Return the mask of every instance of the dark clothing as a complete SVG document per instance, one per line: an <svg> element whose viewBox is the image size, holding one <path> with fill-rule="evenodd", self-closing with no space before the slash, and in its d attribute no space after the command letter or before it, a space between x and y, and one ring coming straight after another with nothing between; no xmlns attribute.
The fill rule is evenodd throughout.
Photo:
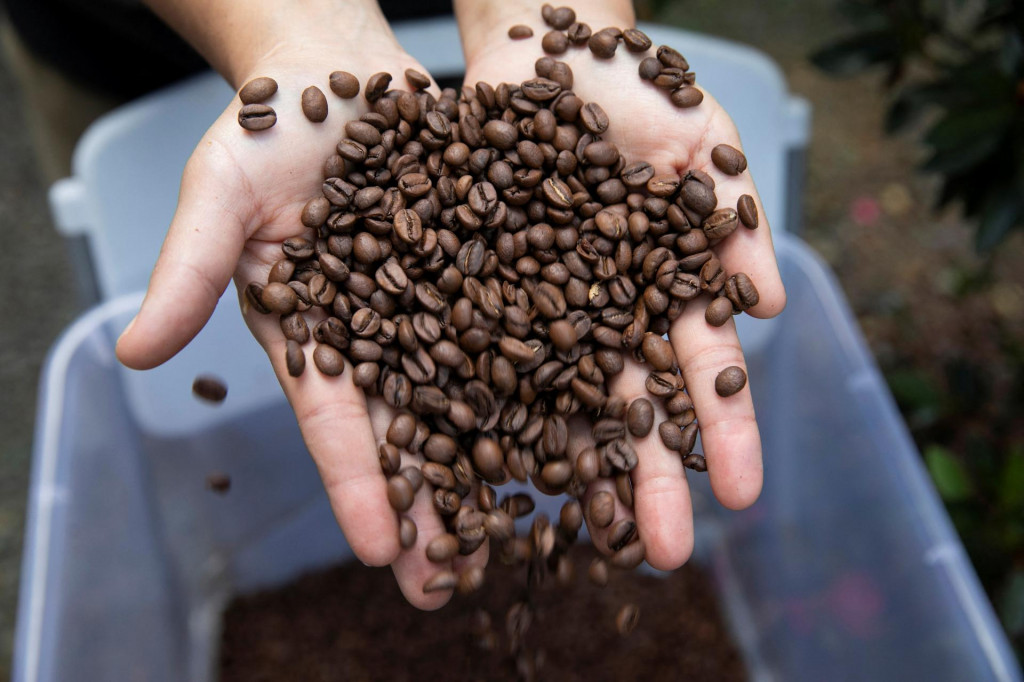
<svg viewBox="0 0 1024 682"><path fill-rule="evenodd" d="M23 41L34 54L82 84L117 98L131 99L208 68L204 60L145 6L131 0L2 0L6 7L11 23ZM390 21L445 14L451 12L451 0L381 0L380 4Z"/></svg>

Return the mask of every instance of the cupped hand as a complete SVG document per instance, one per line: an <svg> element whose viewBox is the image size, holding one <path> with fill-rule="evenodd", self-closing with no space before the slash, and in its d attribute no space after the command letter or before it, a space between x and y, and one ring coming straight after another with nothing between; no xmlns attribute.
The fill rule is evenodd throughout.
<svg viewBox="0 0 1024 682"><path fill-rule="evenodd" d="M565 54L551 56L568 64L574 75L573 91L585 102L597 102L607 114L611 126L602 137L616 145L627 163L644 160L653 165L656 172L682 174L691 169L703 170L715 180L719 207L735 207L741 194L752 195L758 210L760 226L754 231L741 227L713 248L729 274L745 272L755 284L761 300L747 312L759 318L776 316L785 306L785 295L777 267L769 228L750 172L730 176L717 169L710 158L713 147L723 143L741 149L740 138L730 117L708 92L699 106L681 110L670 101L667 92L638 77L640 59L655 55L656 44L646 53L630 53L621 43L613 59L597 59L587 47L570 47ZM669 338L696 412L710 482L717 500L730 509L746 508L756 500L762 487L762 451L749 386L727 399L717 395L714 382L719 371L733 365L746 369L734 322L715 328L704 320L709 297L702 296L690 302L669 330ZM631 473L635 505L631 511L617 501L616 519L634 516L650 565L663 570L675 569L687 560L693 547L693 523L689 491L680 455L663 446L656 427L646 438L632 438L640 462ZM481 31L462 26L468 63L466 83L517 83L536 77L535 62L543 53L540 39L548 30L535 7ZM646 395L645 380L648 371L627 355L625 370L610 381L611 392L629 401ZM596 31L609 25L628 29L632 17L588 17L584 11L577 17ZM570 441L572 457L592 444L588 424L581 424ZM506 32L512 23L531 25L535 36L525 40L510 40ZM584 507L597 490L615 491L613 481L599 480L591 485L582 500ZM607 531L590 525L595 547L604 548ZM655 425L667 418L660 404L656 405ZM698 88L701 64L694 64ZM675 46L685 55L685 45Z"/></svg>
<svg viewBox="0 0 1024 682"><path fill-rule="evenodd" d="M326 160L344 134L344 125L370 110L363 93L369 76L382 71L394 75L391 88L410 89L403 74L407 68L427 71L395 44L362 45L357 57L323 46L273 50L240 84L258 75L275 78L280 89L265 103L276 111L277 123L269 129L251 132L240 127L237 116L242 103L236 95L203 137L184 170L178 206L155 268L140 312L119 340L116 352L123 363L137 369L151 368L169 359L189 342L205 324L232 277L241 293L250 282L266 283L271 266L283 257L282 242L294 236L317 237L299 221L305 203L320 192ZM438 608L450 598L451 590L424 594L422 584L444 566L426 561L425 544L444 530L425 484L407 513L419 527L417 543L405 551L399 546L399 518L390 506L377 452L394 413L382 400L368 400L353 382L350 364L340 376L328 377L313 368L312 343L303 345L308 367L297 379L289 375L285 365L286 341L276 315L260 315L240 297L246 323L266 351L297 418L306 444L317 465L338 522L358 559L369 565L392 565L399 584L409 601L420 608ZM310 122L301 111L301 94L311 84L326 94L329 115L323 123ZM351 71L360 81L361 93L351 100L338 97L329 89L329 74L337 70ZM486 563L486 545L472 556L458 558L455 568ZM417 460L405 452L403 467ZM310 329L318 319L308 317Z"/></svg>

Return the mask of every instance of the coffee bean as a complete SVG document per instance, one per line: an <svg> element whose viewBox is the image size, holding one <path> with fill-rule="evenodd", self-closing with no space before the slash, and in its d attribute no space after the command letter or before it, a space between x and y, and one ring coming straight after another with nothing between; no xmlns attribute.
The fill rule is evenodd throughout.
<svg viewBox="0 0 1024 682"><path fill-rule="evenodd" d="M704 233L709 240L723 239L732 233L739 224L737 212L731 208L723 208L715 211L703 221L702 226Z"/></svg>
<svg viewBox="0 0 1024 682"><path fill-rule="evenodd" d="M418 532L417 526L413 520L407 517L402 517L400 521L399 532L400 546L404 549L408 549L414 546L416 543Z"/></svg>
<svg viewBox="0 0 1024 682"><path fill-rule="evenodd" d="M719 396L726 397L731 396L739 392L746 384L746 375L742 368L735 366L730 366L721 371L716 377L715 382L715 389Z"/></svg>
<svg viewBox="0 0 1024 682"><path fill-rule="evenodd" d="M665 66L671 68L677 68L685 71L689 70L689 64L678 51L666 45L658 46L656 54L658 59Z"/></svg>
<svg viewBox="0 0 1024 682"><path fill-rule="evenodd" d="M698 472L707 472L707 467L705 457L702 455L694 453L686 456L683 460L683 465L686 467Z"/></svg>
<svg viewBox="0 0 1024 682"><path fill-rule="evenodd" d="M749 229L755 229L759 226L759 221L757 208L752 196L745 194L740 196L737 203L737 212L740 222Z"/></svg>
<svg viewBox="0 0 1024 682"><path fill-rule="evenodd" d="M708 324L717 327L724 325L733 315L733 304L728 298L720 297L713 300L708 306L705 312L705 318Z"/></svg>
<svg viewBox="0 0 1024 682"><path fill-rule="evenodd" d="M682 433L679 427L670 421L664 421L659 426L659 435L664 446L670 450L675 451L679 451L683 444Z"/></svg>
<svg viewBox="0 0 1024 682"><path fill-rule="evenodd" d="M227 387L222 380L212 375L199 375L194 380L192 386L192 391L195 396L211 403L218 403L223 402L227 394Z"/></svg>
<svg viewBox="0 0 1024 682"><path fill-rule="evenodd" d="M613 554L609 561L615 568L626 570L632 570L638 566L643 562L645 554L645 547L642 540L636 539Z"/></svg>
<svg viewBox="0 0 1024 682"><path fill-rule="evenodd" d="M620 519L611 526L608 532L607 543L608 548L614 552L618 551L633 541L636 536L637 531L636 524L632 519Z"/></svg>
<svg viewBox="0 0 1024 682"><path fill-rule="evenodd" d="M511 27L508 31L509 37L514 40L518 40L533 37L533 30L528 26L519 24Z"/></svg>
<svg viewBox="0 0 1024 682"><path fill-rule="evenodd" d="M306 358L300 344L296 341L292 339L288 339L286 343L286 368L290 376L295 377L299 377L304 371L306 363Z"/></svg>
<svg viewBox="0 0 1024 682"><path fill-rule="evenodd" d="M268 99L275 94L278 88L278 84L273 78L267 77L258 77L246 83L240 90L238 94L243 105L261 103Z"/></svg>
<svg viewBox="0 0 1024 682"><path fill-rule="evenodd" d="M345 99L350 99L356 96L359 91L359 80L352 74L345 71L333 71L329 77L329 86L333 93L339 97Z"/></svg>
<svg viewBox="0 0 1024 682"><path fill-rule="evenodd" d="M433 562L438 563L449 561L459 553L459 540L453 535L445 533L436 537L429 542L426 548L426 555L428 559Z"/></svg>
<svg viewBox="0 0 1024 682"><path fill-rule="evenodd" d="M294 311L299 302L296 293L290 286L276 282L269 282L263 289L260 298L262 305L269 311L283 315L287 315Z"/></svg>
<svg viewBox="0 0 1024 682"><path fill-rule="evenodd" d="M615 53L621 33L618 29L608 28L596 32L591 36L588 42L588 46L595 57L602 59L611 59Z"/></svg>
<svg viewBox="0 0 1024 682"><path fill-rule="evenodd" d="M659 335L651 333L644 334L642 345L642 350L645 360L656 369L660 371L666 371L675 366L675 353L668 341L663 338Z"/></svg>
<svg viewBox="0 0 1024 682"><path fill-rule="evenodd" d="M737 175L747 169L747 161L743 153L731 146L726 144L720 144L712 149L711 157L714 164L717 168L728 175Z"/></svg>
<svg viewBox="0 0 1024 682"><path fill-rule="evenodd" d="M413 504L415 493L412 483L405 477L396 475L391 477L388 481L387 486L387 495L389 503L395 511L402 512L407 511Z"/></svg>
<svg viewBox="0 0 1024 682"><path fill-rule="evenodd" d="M622 606L618 612L615 619L617 632L623 636L629 635L637 626L639 619L640 610L636 605L630 603Z"/></svg>
<svg viewBox="0 0 1024 682"><path fill-rule="evenodd" d="M609 124L609 119L603 109L596 103L591 102L583 106L580 110L580 121L586 130L592 134L599 135L607 131Z"/></svg>
<svg viewBox="0 0 1024 682"><path fill-rule="evenodd" d="M368 102L373 103L379 100L387 90L392 78L391 74L384 72L380 72L374 74L368 78L364 92L364 96Z"/></svg>
<svg viewBox="0 0 1024 682"><path fill-rule="evenodd" d="M306 343L309 339L310 335L309 327L301 313L295 312L288 315L285 315L280 318L280 324L282 331L286 339L295 341L300 344Z"/></svg>
<svg viewBox="0 0 1024 682"><path fill-rule="evenodd" d="M581 22L574 22L566 29L567 37L572 44L579 46L587 44L592 34L591 28L588 24Z"/></svg>
<svg viewBox="0 0 1024 682"><path fill-rule="evenodd" d="M635 28L628 28L622 32L623 41L628 50L632 52L644 52L652 47L652 41L645 33Z"/></svg>
<svg viewBox="0 0 1024 682"><path fill-rule="evenodd" d="M684 85L672 91L670 95L670 99L674 105L680 108L690 108L699 105L703 100L704 96L702 91L696 87L689 85Z"/></svg>
<svg viewBox="0 0 1024 682"><path fill-rule="evenodd" d="M568 7L558 7L553 9L545 20L548 25L557 30L565 30L576 21L576 14L574 10Z"/></svg>
<svg viewBox="0 0 1024 682"><path fill-rule="evenodd" d="M343 373L344 369L344 359L341 353L336 349L329 345L320 343L316 347L313 354L314 364L320 372L328 376L337 376Z"/></svg>
<svg viewBox="0 0 1024 682"><path fill-rule="evenodd" d="M242 106L238 114L238 122L241 127L250 131L258 131L267 129L271 127L276 123L277 117L274 109L264 104L255 103Z"/></svg>
<svg viewBox="0 0 1024 682"><path fill-rule="evenodd" d="M225 494L231 489L231 479L229 475L223 472L212 472L206 476L206 487L210 490L219 494Z"/></svg>
<svg viewBox="0 0 1024 682"><path fill-rule="evenodd" d="M608 583L609 575L607 562L601 558L594 558L591 563L588 570L588 578L593 584L599 587L605 587Z"/></svg>
<svg viewBox="0 0 1024 682"><path fill-rule="evenodd" d="M431 79L426 75L414 69L410 68L405 70L404 74L407 82L415 90L424 90L431 85Z"/></svg>
<svg viewBox="0 0 1024 682"><path fill-rule="evenodd" d="M441 571L424 582L423 589L424 594L429 593L451 590L456 586L458 579L456 575L450 571Z"/></svg>
<svg viewBox="0 0 1024 682"><path fill-rule="evenodd" d="M594 494L591 498L588 504L588 514L591 524L597 528L606 528L611 525L615 514L615 498L611 493L602 490Z"/></svg>
<svg viewBox="0 0 1024 682"><path fill-rule="evenodd" d="M541 46L544 52L551 54L563 54L568 49L569 43L567 36L564 32L557 30L553 30L546 33L543 37L541 42Z"/></svg>
<svg viewBox="0 0 1024 682"><path fill-rule="evenodd" d="M327 119L328 107L325 95L320 89L315 86L309 86L303 92L301 98L301 105L303 113L307 119L313 122L321 122Z"/></svg>
<svg viewBox="0 0 1024 682"><path fill-rule="evenodd" d="M629 431L633 436L642 438L648 435L653 427L654 415L654 411L652 403L645 398L638 398L630 403L627 415L627 426Z"/></svg>
<svg viewBox="0 0 1024 682"><path fill-rule="evenodd" d="M663 66L659 60L653 57L646 57L640 63L638 69L640 78L644 80L649 80L653 81L661 72Z"/></svg>
<svg viewBox="0 0 1024 682"><path fill-rule="evenodd" d="M725 295L737 311L744 311L757 305L759 301L759 295L757 290L750 278L746 274L741 272L734 275L727 280L723 288Z"/></svg>

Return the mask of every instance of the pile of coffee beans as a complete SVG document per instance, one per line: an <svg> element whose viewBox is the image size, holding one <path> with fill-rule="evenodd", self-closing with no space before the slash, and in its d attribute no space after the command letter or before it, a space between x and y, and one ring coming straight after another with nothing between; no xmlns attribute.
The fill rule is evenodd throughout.
<svg viewBox="0 0 1024 682"><path fill-rule="evenodd" d="M726 272L713 247L739 227L757 228L757 210L750 195L734 206L719 206L713 177L698 169L664 175L603 137L614 126L598 102L585 102L573 92L573 73L567 63L546 55L536 61L536 77L517 84L477 84L430 95L430 78L411 70L404 73L411 90L390 89L391 74L373 74L362 89L371 110L345 125L345 136L323 165L323 185L300 212L306 232L286 240L266 282L251 282L245 292L249 307L278 317L287 342L286 366L293 377L306 371L305 345L313 342L312 363L328 377L348 372L368 396L379 396L397 412L379 452L390 504L404 515L422 485L432 486L434 507L445 520L448 533L430 540L426 555L437 563L472 553L489 538L503 561L531 563L538 575L558 570L585 517L577 500L596 478L614 479L618 499L632 508L630 472L638 463L632 440L654 431L657 400L668 418L657 425L658 438L692 470L706 471L704 456L691 452L698 434L695 411L665 333L687 304L703 294L713 297L705 318L714 326L758 303L758 292L747 274ZM651 52L651 40L637 29L592 31L570 9L545 6L544 18L551 27L541 45L551 55L586 44L597 59L611 59L620 40L632 53ZM614 518L615 502L610 492L594 494L586 513L592 524L609 529L610 565L630 569L643 561L645 548L633 520ZM665 45L640 63L640 76L665 89L677 106L697 106L702 98L685 58ZM533 500L523 493L498 499L493 489L511 479L530 481L545 494L570 493L557 524L538 515L527 537L516 537L514 519L533 511ZM646 396L627 402L609 392L609 379L624 368L624 353L647 365ZM241 125L257 131L275 114L254 108L277 90L272 80L262 77L242 88ZM484 580L481 568L459 575L441 571L423 589L472 591ZM569 421L584 416L595 441L572 462L568 457ZM714 165L729 175L745 172L746 160L736 148L720 144L711 155ZM312 122L325 119L328 105L322 92L312 87L302 94L303 111ZM715 381L719 396L741 391L747 378L739 367L730 367ZM354 97L360 89L353 75L338 71L330 76L331 90L340 97ZM401 516L402 546L416 543L416 524ZM607 563L599 559L588 573L595 584L607 582ZM423 456L422 466L401 467L400 451ZM636 614L627 610L619 618L624 633L635 625ZM510 38L530 38L528 27L512 27Z"/></svg>

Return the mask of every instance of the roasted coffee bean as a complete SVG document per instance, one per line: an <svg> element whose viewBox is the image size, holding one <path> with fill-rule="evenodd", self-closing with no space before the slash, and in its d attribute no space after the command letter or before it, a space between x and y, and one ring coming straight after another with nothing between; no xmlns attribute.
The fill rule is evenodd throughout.
<svg viewBox="0 0 1024 682"><path fill-rule="evenodd" d="M195 396L211 403L219 403L224 401L227 395L227 387L222 380L212 375L199 375L193 380L192 391Z"/></svg>
<svg viewBox="0 0 1024 682"><path fill-rule="evenodd" d="M321 343L316 346L313 355L314 363L319 371L328 376L337 376L343 373L344 369L344 358L340 352L335 348L326 344Z"/></svg>
<svg viewBox="0 0 1024 682"><path fill-rule="evenodd" d="M250 131L258 131L267 129L275 125L277 118L276 113L273 108L264 104L255 103L242 106L238 114L238 122L241 127Z"/></svg>
<svg viewBox="0 0 1024 682"><path fill-rule="evenodd" d="M645 385L648 392L657 397L668 397L675 393L678 389L677 381L675 376L668 372L650 372L646 380Z"/></svg>
<svg viewBox="0 0 1024 682"><path fill-rule="evenodd" d="M403 516L400 521L399 532L400 546L404 549L408 549L415 546L418 534L418 530L415 523L412 519Z"/></svg>
<svg viewBox="0 0 1024 682"><path fill-rule="evenodd" d="M283 315L280 319L280 324L282 331L286 339L295 341L300 344L306 343L310 337L310 331L305 319L301 313L295 312L288 315Z"/></svg>
<svg viewBox="0 0 1024 682"><path fill-rule="evenodd" d="M299 300L294 290L290 286L276 282L270 282L264 286L260 296L260 301L267 310L282 315L287 315L293 312L298 304Z"/></svg>
<svg viewBox="0 0 1024 682"><path fill-rule="evenodd" d="M615 53L621 33L618 29L610 28L606 28L593 33L588 42L588 46L595 57L602 59L611 59Z"/></svg>
<svg viewBox="0 0 1024 682"><path fill-rule="evenodd" d="M425 594L435 592L445 591L454 589L458 582L458 577L453 572L445 570L438 573L425 581L422 589Z"/></svg>
<svg viewBox="0 0 1024 682"><path fill-rule="evenodd" d="M740 221L747 229L756 229L759 224L758 211L752 195L744 194L739 197L736 210Z"/></svg>
<svg viewBox="0 0 1024 682"><path fill-rule="evenodd" d="M573 465L564 459L549 461L541 468L541 478L544 484L550 488L556 490L561 489L568 484L573 474Z"/></svg>
<svg viewBox="0 0 1024 682"><path fill-rule="evenodd" d="M640 437L644 437L648 435L653 427L654 417L654 411L652 403L645 398L636 398L629 406L626 423L629 431L633 436Z"/></svg>
<svg viewBox="0 0 1024 682"><path fill-rule="evenodd" d="M657 370L662 371L667 371L675 366L675 354L669 342L659 335L651 333L644 334L642 345L642 349L643 355L646 361Z"/></svg>
<svg viewBox="0 0 1024 682"><path fill-rule="evenodd" d="M627 49L632 52L644 52L652 47L652 41L645 33L635 28L627 28L622 33L623 42Z"/></svg>
<svg viewBox="0 0 1024 682"><path fill-rule="evenodd" d="M566 30L567 37L572 44L579 46L587 44L592 34L592 30L588 24L581 22L573 22Z"/></svg>
<svg viewBox="0 0 1024 682"><path fill-rule="evenodd" d="M429 561L437 563L449 561L459 553L459 541L456 536L445 533L432 539L428 544L426 548L426 555Z"/></svg>
<svg viewBox="0 0 1024 682"><path fill-rule="evenodd" d="M683 465L686 467L698 472L707 472L707 464L704 456L696 453L694 453L686 456L683 460Z"/></svg>
<svg viewBox="0 0 1024 682"><path fill-rule="evenodd" d="M599 587L604 587L608 584L609 576L608 565L604 558L597 558L593 559L588 569L588 579L595 585Z"/></svg>
<svg viewBox="0 0 1024 682"><path fill-rule="evenodd" d="M705 318L708 324L717 327L724 325L733 315L733 304L727 297L720 297L714 299L708 306L705 312Z"/></svg>
<svg viewBox="0 0 1024 682"><path fill-rule="evenodd" d="M392 79L391 74L384 72L380 72L374 74L367 79L366 87L364 91L364 96L368 102L374 103L380 99L386 91Z"/></svg>
<svg viewBox="0 0 1024 682"><path fill-rule="evenodd" d="M243 105L261 103L273 96L277 92L278 84L274 79L269 77L258 77L246 83L240 90L238 94Z"/></svg>
<svg viewBox="0 0 1024 682"><path fill-rule="evenodd" d="M345 71L333 71L329 77L329 82L330 88L334 94L343 99L349 99L355 97L359 91L359 80L352 74Z"/></svg>
<svg viewBox="0 0 1024 682"><path fill-rule="evenodd" d="M636 627L639 621L640 610L636 605L631 603L623 605L617 613L615 621L617 630L620 635L625 636L629 635Z"/></svg>
<svg viewBox="0 0 1024 682"><path fill-rule="evenodd" d="M608 533L607 542L607 547L615 553L633 541L636 536L636 523L630 519L620 519L611 526Z"/></svg>
<svg viewBox="0 0 1024 682"><path fill-rule="evenodd" d="M407 82L415 90L423 90L427 88L431 85L431 79L426 75L414 69L410 68L405 70L404 74Z"/></svg>
<svg viewBox="0 0 1024 682"><path fill-rule="evenodd" d="M569 48L569 42L567 36L563 31L555 30L551 30L544 35L541 42L541 46L544 51L549 54L563 54Z"/></svg>
<svg viewBox="0 0 1024 682"><path fill-rule="evenodd" d="M595 135L600 135L607 131L609 124L609 120L606 113L597 103L591 102L583 106L580 110L580 121L585 129L589 132Z"/></svg>
<svg viewBox="0 0 1024 682"><path fill-rule="evenodd" d="M353 370L353 383L364 390L376 385L380 374L380 368L376 363L370 362L356 364Z"/></svg>
<svg viewBox="0 0 1024 682"><path fill-rule="evenodd" d="M576 460L575 468L577 476L585 483L589 483L595 480L599 476L600 463L600 459L595 448L589 447L581 451Z"/></svg>
<svg viewBox="0 0 1024 682"><path fill-rule="evenodd" d="M404 512L411 508L415 497L415 491L411 482L406 477L394 475L388 480L387 487L387 495L389 503L397 512Z"/></svg>
<svg viewBox="0 0 1024 682"><path fill-rule="evenodd" d="M747 161L743 153L731 146L726 144L720 144L712 149L711 156L714 165L720 170L728 175L737 175L747 169Z"/></svg>
<svg viewBox="0 0 1024 682"><path fill-rule="evenodd" d="M703 100L703 92L695 86L688 85L684 85L672 91L670 98L673 104L680 108L690 108L699 105Z"/></svg>
<svg viewBox="0 0 1024 682"><path fill-rule="evenodd" d="M689 70L689 64L679 52L669 46L663 45L658 47L656 54L658 59L665 67L672 68L678 68L684 71Z"/></svg>
<svg viewBox="0 0 1024 682"><path fill-rule="evenodd" d="M306 358L301 346L296 340L288 339L286 343L286 355L285 360L286 364L286 368L290 376L295 377L299 377L304 371L306 363Z"/></svg>
<svg viewBox="0 0 1024 682"><path fill-rule="evenodd" d="M737 273L727 280L723 288L725 295L737 311L745 311L752 307L757 305L759 301L759 295L757 290L750 278L744 273Z"/></svg>
<svg viewBox="0 0 1024 682"><path fill-rule="evenodd" d="M301 98L301 108L306 118L312 122L322 122L327 119L328 110L328 106L326 98L323 92L317 86L309 86L303 92Z"/></svg>
<svg viewBox="0 0 1024 682"><path fill-rule="evenodd" d="M611 493L602 490L594 494L591 498L588 504L588 514L591 525L597 528L606 528L611 525L615 514L615 501L614 497Z"/></svg>
<svg viewBox="0 0 1024 682"><path fill-rule="evenodd" d="M663 66L659 60L653 57L647 57L641 61L638 68L640 78L653 81L661 72Z"/></svg>
<svg viewBox="0 0 1024 682"><path fill-rule="evenodd" d="M715 389L719 396L726 397L731 396L739 392L746 384L746 374L743 369L737 366L730 366L721 371L716 377L715 382Z"/></svg>
<svg viewBox="0 0 1024 682"><path fill-rule="evenodd" d="M679 451L683 444L682 433L679 427L670 421L664 421L659 426L659 435L666 448L673 451Z"/></svg>
<svg viewBox="0 0 1024 682"><path fill-rule="evenodd" d="M511 27L508 31L508 36L514 40L518 40L532 37L534 33L531 27L525 25L519 24Z"/></svg>
<svg viewBox="0 0 1024 682"><path fill-rule="evenodd" d="M642 540L637 539L614 553L609 561L615 568L626 570L630 570L635 568L643 562L645 553L645 547Z"/></svg>
<svg viewBox="0 0 1024 682"><path fill-rule="evenodd" d="M704 220L702 224L702 229L709 240L717 240L725 238L733 232L739 224L738 217L736 210L732 208L719 209L715 211Z"/></svg>

